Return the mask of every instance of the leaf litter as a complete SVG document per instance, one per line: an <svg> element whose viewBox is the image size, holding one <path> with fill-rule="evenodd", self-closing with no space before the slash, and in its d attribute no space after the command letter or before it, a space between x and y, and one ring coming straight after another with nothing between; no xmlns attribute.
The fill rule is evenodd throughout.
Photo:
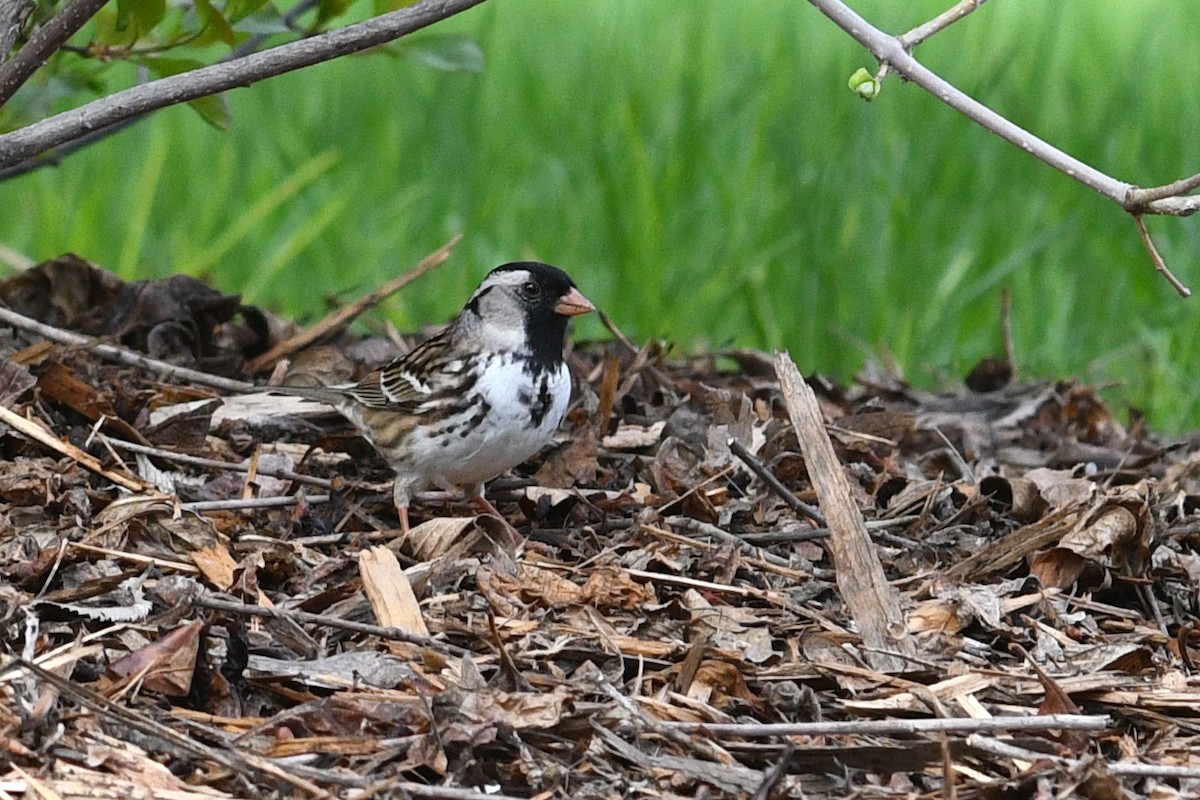
<svg viewBox="0 0 1200 800"><path fill-rule="evenodd" d="M390 504L387 467L347 422L286 398L229 392L155 368L158 361L250 381L243 365L283 346L295 375L348 380L413 340L348 335L341 319L314 345L296 327L187 278L126 283L75 256L62 257L0 284L8 308L155 360L101 358L102 348L52 341L14 317L0 336L0 693L0 792L12 797L961 797L1191 797L1200 792L1199 579L1200 448L1194 436L1172 441L1120 423L1092 388L1069 380L1047 383L971 382L986 391L923 392L893 378L862 379L847 388L796 373L787 356L739 350L679 358L657 343L583 343L570 350L577 397L555 444L489 488L489 496L525 536L516 541L496 519L472 517L459 496L428 492L412 508L418 524L403 538Z"/></svg>

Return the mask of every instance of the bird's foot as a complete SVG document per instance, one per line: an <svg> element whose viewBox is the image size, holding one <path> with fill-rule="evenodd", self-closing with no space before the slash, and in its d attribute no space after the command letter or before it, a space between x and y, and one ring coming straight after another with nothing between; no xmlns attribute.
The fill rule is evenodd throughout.
<svg viewBox="0 0 1200 800"><path fill-rule="evenodd" d="M507 533L512 536L514 542L520 542L524 540L523 536L482 494L476 494L471 497L471 501L482 514L495 517L502 523Z"/></svg>

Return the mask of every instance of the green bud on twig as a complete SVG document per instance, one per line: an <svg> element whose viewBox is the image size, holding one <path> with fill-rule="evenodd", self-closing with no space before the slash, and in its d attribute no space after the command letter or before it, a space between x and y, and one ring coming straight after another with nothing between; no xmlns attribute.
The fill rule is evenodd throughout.
<svg viewBox="0 0 1200 800"><path fill-rule="evenodd" d="M853 91L861 98L867 101L873 100L879 93L881 88L880 84L872 74L866 68L860 68L851 75L848 84L849 88Z"/></svg>

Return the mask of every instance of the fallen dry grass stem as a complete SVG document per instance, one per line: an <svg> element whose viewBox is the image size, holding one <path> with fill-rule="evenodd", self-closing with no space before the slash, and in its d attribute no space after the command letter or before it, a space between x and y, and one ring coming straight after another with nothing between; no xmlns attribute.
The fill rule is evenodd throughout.
<svg viewBox="0 0 1200 800"><path fill-rule="evenodd" d="M291 620L298 623L316 625L371 635L384 639L404 642L459 656L468 655L470 651L430 637L415 635L397 628L358 622L325 615L314 614L293 609L252 605L205 596L199 596L190 601L196 606L222 612L245 616Z"/></svg>
<svg viewBox="0 0 1200 800"><path fill-rule="evenodd" d="M409 271L389 281L379 288L332 312L312 326L272 347L266 352L247 362L244 369L251 374L267 369L280 359L291 355L343 328L361 314L377 305L385 299L446 261L463 236L458 233L445 244L425 257Z"/></svg>

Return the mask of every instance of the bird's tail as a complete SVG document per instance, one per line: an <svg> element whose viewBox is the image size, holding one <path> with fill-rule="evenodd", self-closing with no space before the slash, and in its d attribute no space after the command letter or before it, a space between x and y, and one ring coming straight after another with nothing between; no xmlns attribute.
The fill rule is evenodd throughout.
<svg viewBox="0 0 1200 800"><path fill-rule="evenodd" d="M281 394L301 397L319 401L335 407L341 407L346 401L346 395L334 389L326 387L309 387L282 385L278 386L265 387L268 392L276 394Z"/></svg>

